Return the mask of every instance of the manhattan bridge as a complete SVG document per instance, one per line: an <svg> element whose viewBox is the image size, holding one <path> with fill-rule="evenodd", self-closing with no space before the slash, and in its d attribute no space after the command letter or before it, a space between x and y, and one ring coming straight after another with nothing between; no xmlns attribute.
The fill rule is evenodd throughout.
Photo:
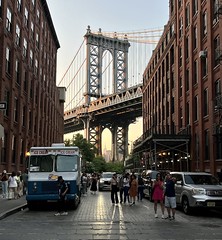
<svg viewBox="0 0 222 240"><path fill-rule="evenodd" d="M102 133L104 129L109 129L111 133L112 154L112 160L123 160L128 154L128 137L129 125L136 122L137 118L142 116L142 91L143 73L155 47L162 33L161 29L135 31L129 32L111 32L93 31L88 27L84 39L77 52L58 85L66 88L66 101L64 107L64 134L84 130L86 139L96 147L99 155L102 155Z"/></svg>

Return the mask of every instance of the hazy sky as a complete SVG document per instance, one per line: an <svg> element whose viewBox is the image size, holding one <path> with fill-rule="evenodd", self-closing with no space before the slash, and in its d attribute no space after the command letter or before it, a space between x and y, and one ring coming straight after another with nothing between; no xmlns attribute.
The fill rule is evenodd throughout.
<svg viewBox="0 0 222 240"><path fill-rule="evenodd" d="M97 30L100 28L104 31L116 32L123 31L131 31L149 29L160 29L168 22L168 0L47 0L48 5L57 35L61 46L58 52L57 81L60 80L74 57L82 42L88 25L90 25L92 30Z"/></svg>
<svg viewBox="0 0 222 240"><path fill-rule="evenodd" d="M84 39L84 37L88 24L94 30L102 29L102 31L115 32L127 31L131 32L136 30L155 29L160 29L168 22L168 12L169 0L89 0L47 0L48 5L54 25L61 47L58 51L57 60L57 82L59 82L71 62ZM131 141L141 136L142 132L141 120L139 124L130 125L130 130L129 138ZM110 145L109 140L106 146Z"/></svg>

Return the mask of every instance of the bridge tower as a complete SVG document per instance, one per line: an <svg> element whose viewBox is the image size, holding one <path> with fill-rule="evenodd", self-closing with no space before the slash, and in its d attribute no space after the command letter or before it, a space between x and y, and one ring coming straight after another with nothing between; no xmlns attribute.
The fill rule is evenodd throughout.
<svg viewBox="0 0 222 240"><path fill-rule="evenodd" d="M128 86L128 52L130 45L126 36L124 40L121 40L114 36L114 38L103 36L100 28L97 34L91 32L89 25L87 31L85 35L87 49L86 54L87 52L86 61L87 59L86 91L84 95L85 97L85 107L89 106L90 102L94 100L98 99L104 95L102 91L102 71L103 53L107 50L111 53L113 62L112 67L112 82L109 84L112 84L113 93L115 93L126 90ZM102 132L105 128L109 128L111 132L112 136L112 160L119 160L120 152L124 159L128 152L128 128L131 121L127 122L121 123L110 118L110 122L103 125L96 125L93 122L93 117L91 116L84 120L85 135L86 139L94 145L98 150L98 154L101 155L102 153Z"/></svg>

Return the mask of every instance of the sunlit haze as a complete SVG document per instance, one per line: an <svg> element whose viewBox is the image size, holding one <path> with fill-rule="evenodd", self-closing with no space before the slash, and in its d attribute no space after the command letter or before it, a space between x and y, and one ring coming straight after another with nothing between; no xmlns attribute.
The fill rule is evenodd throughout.
<svg viewBox="0 0 222 240"><path fill-rule="evenodd" d="M96 0L92 1L86 0L47 0L48 5L60 45L60 49L58 49L57 62L57 82L59 82L78 50L83 40L88 25L94 30L102 29L102 31L111 32L123 32L150 29L159 29L164 27L168 20L168 0L124 0L120 1L114 0L110 1L106 0ZM142 135L142 122L140 117L137 122L129 126L129 146L136 139ZM111 147L111 135L109 130L104 130L103 136L103 148L110 149ZM76 133L72 133L64 136L65 139L70 138Z"/></svg>

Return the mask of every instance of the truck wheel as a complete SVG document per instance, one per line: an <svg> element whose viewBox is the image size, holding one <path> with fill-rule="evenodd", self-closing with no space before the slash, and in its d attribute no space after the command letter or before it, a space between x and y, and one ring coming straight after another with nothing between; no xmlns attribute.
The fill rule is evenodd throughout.
<svg viewBox="0 0 222 240"><path fill-rule="evenodd" d="M191 210L189 204L188 198L187 197L183 197L182 202L182 208L184 213L188 215L189 213L190 215Z"/></svg>

